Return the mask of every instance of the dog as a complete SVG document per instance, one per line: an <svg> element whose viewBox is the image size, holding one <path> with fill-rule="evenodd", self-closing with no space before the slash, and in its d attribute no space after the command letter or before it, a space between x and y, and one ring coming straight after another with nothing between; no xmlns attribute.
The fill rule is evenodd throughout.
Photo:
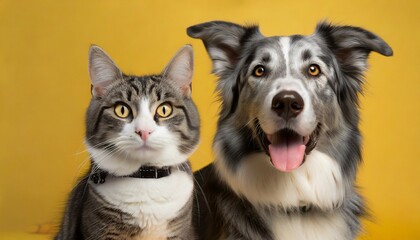
<svg viewBox="0 0 420 240"><path fill-rule="evenodd" d="M368 55L373 51L385 56L393 56L391 46L375 34L359 27L333 25L324 21L318 24L314 33L308 36L298 35L264 37L257 26L244 26L222 21L212 21L188 27L187 33L190 37L202 40L212 61L213 73L219 77L217 88L221 101L221 105L213 147L215 154L215 162L196 172L196 202L194 208L196 230L200 239L298 240L312 239L327 240L355 239L361 229L360 218L366 214L366 208L355 184L356 173L361 160L361 134L359 128L359 96L362 92Z"/></svg>

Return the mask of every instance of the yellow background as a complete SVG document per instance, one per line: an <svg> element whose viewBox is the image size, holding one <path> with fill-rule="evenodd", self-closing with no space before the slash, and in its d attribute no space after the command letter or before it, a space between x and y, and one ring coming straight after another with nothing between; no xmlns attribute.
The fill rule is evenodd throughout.
<svg viewBox="0 0 420 240"><path fill-rule="evenodd" d="M84 114L90 98L90 88L87 67L87 51L90 44L98 44L106 50L126 73L142 74L159 72L170 58L183 44L192 43L196 53L193 97L196 101L202 116L202 135L201 146L191 159L196 170L212 160L211 143L214 132L218 105L213 90L215 86L215 77L209 74L211 63L200 40L189 39L185 33L186 27L206 21L219 19L243 23L259 23L265 35L311 34L317 22L324 19L340 24L350 24L367 28L384 38L393 48L395 56L390 58L383 57L375 53L371 55L365 95L362 99L362 121L361 128L364 134L364 163L359 170L358 181L374 216L373 221L365 222L365 232L360 239L420 239L420 103L420 5L418 1L262 1L241 0L185 1L111 1L107 0L95 1L28 1L0 0L0 233L0 239L49 239L38 235L22 234L29 231L46 232L51 231L48 226L57 222L68 193L78 177L88 165L88 156L83 145L84 123Z"/></svg>

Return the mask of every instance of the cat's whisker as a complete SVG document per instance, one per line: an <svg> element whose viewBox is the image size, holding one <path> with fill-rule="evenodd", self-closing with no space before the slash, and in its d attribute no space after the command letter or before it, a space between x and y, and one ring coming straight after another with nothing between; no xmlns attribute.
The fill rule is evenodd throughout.
<svg viewBox="0 0 420 240"><path fill-rule="evenodd" d="M85 158L79 165L74 175L75 177L75 178L79 176L80 176L80 174L82 170L83 169L84 169L86 165L90 163L90 158Z"/></svg>
<svg viewBox="0 0 420 240"><path fill-rule="evenodd" d="M84 159L79 165L75 173L75 178L79 178L77 177L80 176L80 173L85 166L87 164L91 162L90 155L89 157ZM101 145L106 144L113 143L113 140L111 139L109 139L90 147L89 146L83 151L75 154L75 155L79 155L84 152L89 152L89 149L94 148ZM93 135L92 137L94 137Z"/></svg>
<svg viewBox="0 0 420 240"><path fill-rule="evenodd" d="M100 142L92 146L89 147L94 148L101 146L102 145L108 144L111 144L116 140L112 139L107 139L107 140ZM85 147L85 150L78 152L77 152L73 155L79 155L89 151L88 147ZM92 138L95 136L90 137Z"/></svg>

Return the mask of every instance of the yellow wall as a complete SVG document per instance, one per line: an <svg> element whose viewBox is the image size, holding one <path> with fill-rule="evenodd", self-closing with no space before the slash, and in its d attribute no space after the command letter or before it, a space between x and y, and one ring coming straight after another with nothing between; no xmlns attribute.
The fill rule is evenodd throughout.
<svg viewBox="0 0 420 240"><path fill-rule="evenodd" d="M83 145L84 115L90 96L90 89L87 68L87 51L90 44L94 43L103 47L116 61L123 70L129 73L141 74L159 72L176 50L185 43L192 43L196 52L196 68L193 94L202 116L202 145L192 158L195 170L213 160L210 145L215 129L216 114L218 106L213 90L215 85L215 77L209 74L211 63L200 41L188 38L185 33L186 27L200 22L218 19L233 21L240 23L260 23L262 32L267 35L310 34L318 20L327 19L337 23L358 25L371 30L383 37L394 49L395 56L389 59L374 53L370 60L371 68L367 74L368 82L365 96L362 102L362 129L365 137L364 152L365 163L360 169L358 181L374 215L374 221L366 223L366 233L363 239L420 239L420 159L420 67L420 5L418 1L253 1L249 0L177 1L112 1L108 0L92 1L25 1L1 0L0 5L0 231L25 231L36 224L52 223L57 220L67 194L78 176L88 163L88 158Z"/></svg>

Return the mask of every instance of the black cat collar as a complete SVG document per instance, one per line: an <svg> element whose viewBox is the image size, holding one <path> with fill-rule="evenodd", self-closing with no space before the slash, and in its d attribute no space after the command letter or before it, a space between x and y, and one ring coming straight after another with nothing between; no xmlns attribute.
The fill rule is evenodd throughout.
<svg viewBox="0 0 420 240"><path fill-rule="evenodd" d="M169 167L163 167L161 168L148 166L144 166L140 168L135 172L129 175L123 176L115 176L118 177L141 178L152 179L157 179L169 176L171 173L171 168ZM97 170L97 171L91 174L90 179L96 184L100 184L104 183L106 178L109 173L105 172L106 171Z"/></svg>

